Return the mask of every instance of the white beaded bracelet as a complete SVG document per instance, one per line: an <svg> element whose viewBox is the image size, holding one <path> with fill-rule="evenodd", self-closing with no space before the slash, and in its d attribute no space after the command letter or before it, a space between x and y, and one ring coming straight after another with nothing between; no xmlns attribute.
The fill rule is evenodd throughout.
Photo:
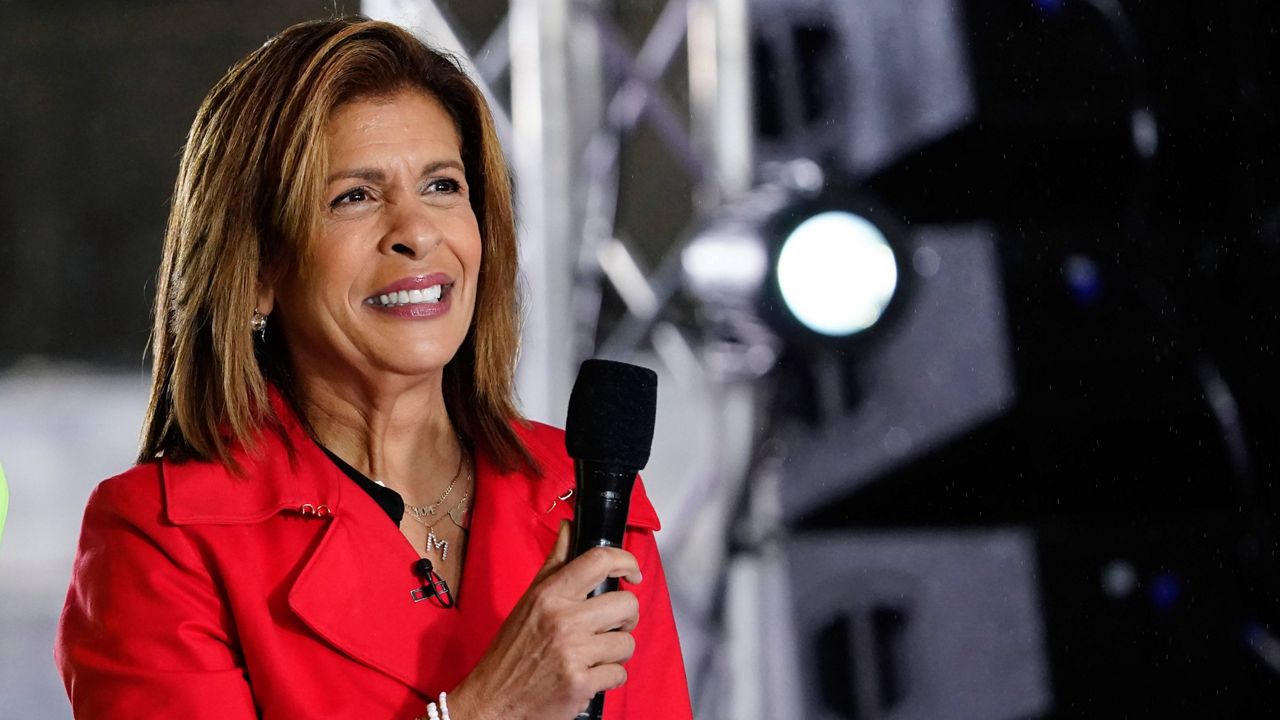
<svg viewBox="0 0 1280 720"><path fill-rule="evenodd" d="M451 720L448 709L447 702L447 696L445 692L441 692L437 702L429 702L426 708L427 712L427 716L426 720Z"/></svg>

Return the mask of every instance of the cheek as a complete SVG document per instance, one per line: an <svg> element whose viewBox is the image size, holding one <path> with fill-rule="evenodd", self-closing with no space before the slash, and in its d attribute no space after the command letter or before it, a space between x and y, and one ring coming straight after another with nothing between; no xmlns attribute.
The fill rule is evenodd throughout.
<svg viewBox="0 0 1280 720"><path fill-rule="evenodd" d="M327 298L331 301L340 301L347 295L366 260L359 251L359 244L340 237L324 236L316 241L299 269L301 286L305 287L307 295L314 299Z"/></svg>
<svg viewBox="0 0 1280 720"><path fill-rule="evenodd" d="M477 239L472 248L471 255L471 263L478 277L484 258L483 244L477 237Z"/></svg>
<svg viewBox="0 0 1280 720"><path fill-rule="evenodd" d="M282 312L281 322L286 330L297 339L308 337L314 338L328 333L335 323L342 325L341 317L348 315L346 292L348 285L327 276L323 267L312 264L307 271L293 276L277 296L277 306Z"/></svg>
<svg viewBox="0 0 1280 720"><path fill-rule="evenodd" d="M453 252L461 264L466 275L473 279L478 277L484 257L483 243L479 229L473 218L459 227L455 237L463 239L453 246Z"/></svg>
<svg viewBox="0 0 1280 720"><path fill-rule="evenodd" d="M478 220L473 215L472 224L472 241L470 244L470 251L473 264L478 266L483 259L484 255L484 246L483 233Z"/></svg>

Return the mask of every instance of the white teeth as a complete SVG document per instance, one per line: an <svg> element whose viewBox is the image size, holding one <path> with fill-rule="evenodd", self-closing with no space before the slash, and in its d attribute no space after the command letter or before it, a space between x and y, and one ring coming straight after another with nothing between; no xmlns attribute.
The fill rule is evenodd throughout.
<svg viewBox="0 0 1280 720"><path fill-rule="evenodd" d="M373 297L366 301L369 304L385 307L393 307L410 304L424 304L438 302L443 295L443 285L434 285L423 289L403 290Z"/></svg>

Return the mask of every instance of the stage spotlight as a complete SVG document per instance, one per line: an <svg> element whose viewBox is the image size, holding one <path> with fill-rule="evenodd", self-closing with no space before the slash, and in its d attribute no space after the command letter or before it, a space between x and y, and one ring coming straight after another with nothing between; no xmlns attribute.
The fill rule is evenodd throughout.
<svg viewBox="0 0 1280 720"><path fill-rule="evenodd" d="M776 281L787 308L798 322L814 332L831 337L846 337L868 329L882 317L898 285L897 261L885 233L869 220L850 212L833 210L820 212L805 219L783 240L777 259Z"/></svg>
<svg viewBox="0 0 1280 720"><path fill-rule="evenodd" d="M735 203L724 207L697 231L682 253L681 260L686 290L697 300L704 319L720 337L741 336L744 323L766 329L778 342L789 341L807 345L837 345L864 336L885 317L902 293L903 274L899 249L902 233L884 212L855 193L775 182L760 186Z"/></svg>

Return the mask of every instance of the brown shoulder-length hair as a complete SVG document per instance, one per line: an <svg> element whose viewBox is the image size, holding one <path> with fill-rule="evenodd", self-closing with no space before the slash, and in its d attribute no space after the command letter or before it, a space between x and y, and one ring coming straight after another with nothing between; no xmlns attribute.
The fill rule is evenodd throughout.
<svg viewBox="0 0 1280 720"><path fill-rule="evenodd" d="M489 455L503 469L537 469L510 424L520 419L514 405L513 377L518 344L517 254L511 181L489 111L480 91L451 57L431 49L407 31L391 24L350 17L303 23L288 28L237 64L215 85L199 109L185 147L174 192L157 284L152 349L154 358L151 394L142 436L139 463L158 458L219 460L238 470L229 451L235 442L251 448L261 430L279 426L268 400L268 387L274 383L298 412L298 398L288 370L287 349L281 333L267 333L267 342L255 342L249 328L260 283L278 278L291 263L296 268L305 256L305 243L318 229L323 179L327 173L326 124L337 107L357 99L385 96L404 89L418 89L438 99L457 125L472 205L481 230L482 254L475 313L465 341L444 370L444 397L451 419L466 444Z"/></svg>

